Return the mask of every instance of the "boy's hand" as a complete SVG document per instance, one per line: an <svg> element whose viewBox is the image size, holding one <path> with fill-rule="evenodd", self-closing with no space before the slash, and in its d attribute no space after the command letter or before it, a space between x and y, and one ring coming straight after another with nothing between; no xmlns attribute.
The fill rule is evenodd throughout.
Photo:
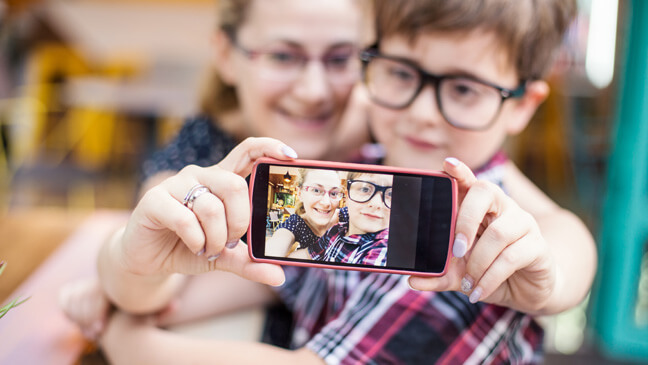
<svg viewBox="0 0 648 365"><path fill-rule="evenodd" d="M205 168L190 165L146 193L136 207L121 238L112 249L113 255L126 271L136 274L150 276L175 273L198 274L217 269L233 272L249 279L272 285L279 285L284 281L283 270L278 266L251 262L244 245L238 245L239 239L248 229L250 213L248 186L244 179L251 171L253 163L259 158L266 156L285 160L296 157L295 152L276 139L265 138L249 138L240 144L219 164ZM182 203L190 190L197 185L203 185L209 189L197 197L191 206Z"/></svg>
<svg viewBox="0 0 648 365"><path fill-rule="evenodd" d="M85 279L66 284L59 292L59 306L69 319L78 325L84 337L92 341L97 340L104 330L110 309L110 302L103 292L99 282L95 277L90 279Z"/></svg>
<svg viewBox="0 0 648 365"><path fill-rule="evenodd" d="M447 173L457 179L459 190L459 206L456 224L453 257L445 276L434 278L410 277L410 284L415 290L444 291L449 290L462 291L468 295L471 302L483 301L509 307L526 312L536 312L545 307L555 290L557 273L556 263L535 219L532 215L522 209L496 185L478 180L467 166L455 159L450 158L444 164L444 168Z"/></svg>

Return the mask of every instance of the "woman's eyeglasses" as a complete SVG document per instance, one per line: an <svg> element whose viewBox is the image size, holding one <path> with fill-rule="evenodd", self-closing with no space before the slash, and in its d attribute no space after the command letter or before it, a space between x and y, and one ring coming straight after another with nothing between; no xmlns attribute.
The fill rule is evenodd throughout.
<svg viewBox="0 0 648 365"><path fill-rule="evenodd" d="M341 189L335 188L327 191L326 189L320 187L314 186L303 186L302 189L307 192L319 198L323 197L326 193L332 201L338 201L340 200L345 196Z"/></svg>
<svg viewBox="0 0 648 365"><path fill-rule="evenodd" d="M363 80L373 101L383 106L394 109L402 109L407 107L412 103L427 84L432 84L434 87L437 106L444 119L453 126L461 129L472 130L484 130L491 126L497 117L504 101L510 98L521 97L525 92L526 82L522 82L516 89L509 89L472 77L461 75L437 75L426 72L413 63L405 59L380 54L374 47L361 53L361 58L363 66Z"/></svg>
<svg viewBox="0 0 648 365"><path fill-rule="evenodd" d="M387 208L391 209L392 193L392 186L383 186L375 184L371 182L360 180L348 180L347 182L348 198L359 203L364 203L372 199L376 193L381 192L382 194L382 200Z"/></svg>
<svg viewBox="0 0 648 365"><path fill-rule="evenodd" d="M354 84L360 77L360 63L358 57L358 48L352 44L334 47L321 57L313 58L299 50L287 48L283 49L253 49L245 47L238 42L231 34L229 38L232 45L248 58L254 61L259 70L261 77L275 81L289 83L294 81L301 75L308 63L317 62L323 66L328 80L332 83L339 84Z"/></svg>

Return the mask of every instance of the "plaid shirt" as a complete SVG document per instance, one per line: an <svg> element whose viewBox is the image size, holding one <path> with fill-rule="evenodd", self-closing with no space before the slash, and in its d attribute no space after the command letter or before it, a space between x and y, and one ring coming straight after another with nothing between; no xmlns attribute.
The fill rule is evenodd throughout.
<svg viewBox="0 0 648 365"><path fill-rule="evenodd" d="M285 267L286 283L276 289L281 299L292 313L293 319L291 348L307 347L329 364L463 364L502 363L525 364L542 362L542 349L543 331L531 316L514 310L486 303L471 304L465 294L457 292L428 292L410 290L406 276L326 269L295 267ZM499 171L507 158L497 155L486 168L489 173ZM500 182L502 178L490 180Z"/></svg>
<svg viewBox="0 0 648 365"><path fill-rule="evenodd" d="M309 252L312 258L316 260L330 261L335 262L384 266L386 265L388 235L389 229L385 229L377 232L366 233L361 235L357 234L345 236L348 231L349 224L347 220L332 227L319 239L315 245L309 247Z"/></svg>

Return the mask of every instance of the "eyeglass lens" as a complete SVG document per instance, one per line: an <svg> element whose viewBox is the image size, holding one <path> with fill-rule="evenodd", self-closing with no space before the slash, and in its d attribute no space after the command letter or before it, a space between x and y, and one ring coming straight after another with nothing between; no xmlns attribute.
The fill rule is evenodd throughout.
<svg viewBox="0 0 648 365"><path fill-rule="evenodd" d="M359 203L363 203L372 199L377 192L382 192L382 199L387 208L391 209L392 193L392 186L382 186L374 184L373 183L359 180L351 180L348 187L349 199Z"/></svg>
<svg viewBox="0 0 648 365"><path fill-rule="evenodd" d="M304 69L310 61L316 61L322 64L326 73L327 80L333 83L353 83L357 81L359 77L360 64L357 56L358 52L356 46L342 46L329 51L319 59L312 59L301 51L290 49L249 50L239 46L256 64L261 77L278 81L288 82L293 81L300 76Z"/></svg>
<svg viewBox="0 0 648 365"><path fill-rule="evenodd" d="M344 195L342 191L338 189L332 189L328 191L323 188L314 186L303 186L304 190L310 193L315 196L320 197L322 197L327 193L330 199L333 200L338 200L342 199L343 195Z"/></svg>

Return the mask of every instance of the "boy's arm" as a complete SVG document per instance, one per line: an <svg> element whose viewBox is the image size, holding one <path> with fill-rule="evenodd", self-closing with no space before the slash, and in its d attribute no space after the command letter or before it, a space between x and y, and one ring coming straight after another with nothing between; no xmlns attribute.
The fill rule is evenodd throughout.
<svg viewBox="0 0 648 365"><path fill-rule="evenodd" d="M518 203L521 208L534 216L547 243L554 257L557 266L556 289L544 311L551 313L556 313L577 305L587 294L591 286L596 270L597 262L595 242L591 234L583 222L573 213L560 207L529 180L514 164L510 163L507 167L506 179L505 184L511 197Z"/></svg>
<svg viewBox="0 0 648 365"><path fill-rule="evenodd" d="M101 341L102 348L111 364L173 364L196 363L233 364L323 364L322 360L309 350L303 349L292 351L260 343L203 339L180 335L156 328L149 317L137 317L120 312L113 316Z"/></svg>

